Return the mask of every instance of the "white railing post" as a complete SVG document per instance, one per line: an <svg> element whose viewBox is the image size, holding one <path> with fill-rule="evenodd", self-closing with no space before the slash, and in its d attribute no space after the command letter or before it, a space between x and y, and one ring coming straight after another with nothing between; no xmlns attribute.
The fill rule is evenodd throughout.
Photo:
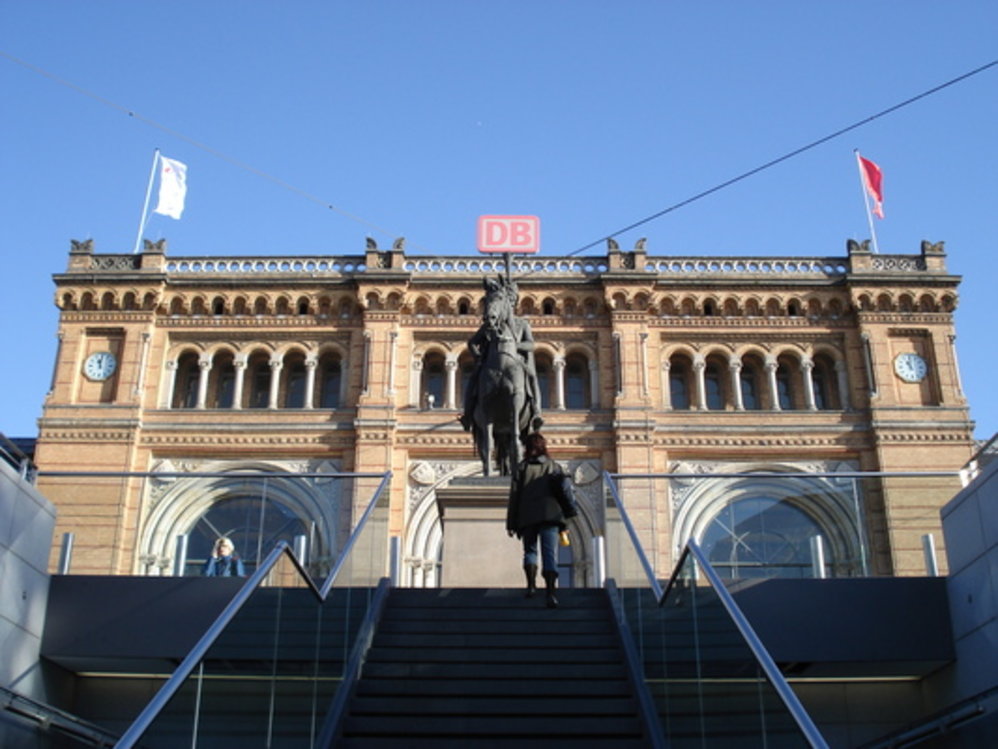
<svg viewBox="0 0 998 749"><path fill-rule="evenodd" d="M594 536L591 541L593 580L594 587L600 588L604 587L606 575L605 541L603 536Z"/></svg>
<svg viewBox="0 0 998 749"><path fill-rule="evenodd" d="M937 557L933 534L929 533L922 535L923 554L925 561L927 575L933 577L939 576Z"/></svg>
<svg viewBox="0 0 998 749"><path fill-rule="evenodd" d="M75 537L72 532L63 533L58 570L59 574L64 575L69 574L72 560L73 546Z"/></svg>
<svg viewBox="0 0 998 749"><path fill-rule="evenodd" d="M185 575L185 571L187 559L189 538L188 534L181 534L176 537L176 541L173 572L173 576L182 577Z"/></svg>

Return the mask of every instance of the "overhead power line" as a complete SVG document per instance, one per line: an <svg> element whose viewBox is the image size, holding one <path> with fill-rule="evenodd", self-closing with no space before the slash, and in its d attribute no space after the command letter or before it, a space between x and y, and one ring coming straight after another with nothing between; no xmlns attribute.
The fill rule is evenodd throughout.
<svg viewBox="0 0 998 749"><path fill-rule="evenodd" d="M153 119L145 116L35 65L0 50L0 56L72 90L143 123L170 135L238 168L260 177L325 208L386 236L399 237L399 234L349 212L282 179L231 156Z"/></svg>
<svg viewBox="0 0 998 749"><path fill-rule="evenodd" d="M619 235L648 223L772 167L849 132L934 94L997 65L998 59L988 63L916 95L805 145L701 192L613 232L570 253L570 257L601 244Z"/></svg>

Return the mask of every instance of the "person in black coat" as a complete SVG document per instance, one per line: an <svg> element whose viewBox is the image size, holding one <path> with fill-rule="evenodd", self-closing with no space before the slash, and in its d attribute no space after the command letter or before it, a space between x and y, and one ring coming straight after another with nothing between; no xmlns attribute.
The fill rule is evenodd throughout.
<svg viewBox="0 0 998 749"><path fill-rule="evenodd" d="M538 565L538 543L540 543L542 574L546 584L546 598L548 607L556 607L558 603L555 592L558 577L557 566L557 546L559 533L567 528L565 521L577 514L570 478L557 463L548 456L545 437L535 431L524 439L525 456L515 472L511 485L506 524L507 533L523 539L523 565L526 577L528 598L535 594Z"/></svg>

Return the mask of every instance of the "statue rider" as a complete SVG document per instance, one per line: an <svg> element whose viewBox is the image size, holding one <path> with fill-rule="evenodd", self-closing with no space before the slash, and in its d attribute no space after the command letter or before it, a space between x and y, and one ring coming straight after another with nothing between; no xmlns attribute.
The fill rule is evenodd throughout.
<svg viewBox="0 0 998 749"><path fill-rule="evenodd" d="M534 340L529 322L511 313L509 320L510 331L524 369L526 387L527 391L526 396L530 428L536 432L542 425L540 391L534 358ZM469 340L467 345L474 358L474 367L467 381L464 394L463 412L459 419L465 431L470 431L473 423L473 416L478 397L478 381L484 357L489 344L496 334L487 322L483 322L477 331ZM518 299L518 290L515 282L500 278L501 287L506 296L510 309L515 310ZM486 278L485 285L487 290L494 287L489 285L493 283Z"/></svg>

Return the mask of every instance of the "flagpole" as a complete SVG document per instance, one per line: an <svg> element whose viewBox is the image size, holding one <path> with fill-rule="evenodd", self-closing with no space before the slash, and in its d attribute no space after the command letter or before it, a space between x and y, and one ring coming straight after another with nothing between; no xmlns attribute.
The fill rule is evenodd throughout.
<svg viewBox="0 0 998 749"><path fill-rule="evenodd" d="M861 184L861 191L863 195L873 247L875 253L879 255L879 249L873 221L868 192L858 149L854 149L855 156Z"/></svg>
<svg viewBox="0 0 998 749"><path fill-rule="evenodd" d="M147 186L143 208L138 229L138 233L133 250L133 254L138 254L144 228L147 220L148 210L155 173L160 154L160 151L157 147L154 151L154 156Z"/></svg>

